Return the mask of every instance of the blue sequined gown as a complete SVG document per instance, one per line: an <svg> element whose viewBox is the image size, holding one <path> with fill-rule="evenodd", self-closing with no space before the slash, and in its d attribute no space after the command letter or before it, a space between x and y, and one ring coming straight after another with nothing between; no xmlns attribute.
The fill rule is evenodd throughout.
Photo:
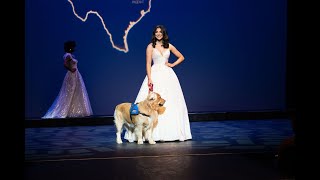
<svg viewBox="0 0 320 180"><path fill-rule="evenodd" d="M91 106L86 88L84 82L78 68L75 72L67 71L62 86L58 95L51 106L46 113L42 118L46 119L47 118L57 118L78 117L82 117L89 116L93 114ZM71 53L64 53L63 60L68 56L72 56L72 60L71 64L72 68L77 68L77 61Z"/></svg>

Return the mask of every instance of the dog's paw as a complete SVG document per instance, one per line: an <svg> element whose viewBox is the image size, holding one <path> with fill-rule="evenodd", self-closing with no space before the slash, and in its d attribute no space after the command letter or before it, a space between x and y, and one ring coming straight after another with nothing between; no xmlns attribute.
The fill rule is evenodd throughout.
<svg viewBox="0 0 320 180"><path fill-rule="evenodd" d="M153 140L149 140L149 144L155 144L157 143Z"/></svg>
<svg viewBox="0 0 320 180"><path fill-rule="evenodd" d="M122 144L123 143L122 140L117 140L117 144Z"/></svg>
<svg viewBox="0 0 320 180"><path fill-rule="evenodd" d="M137 144L143 144L143 140L138 140Z"/></svg>

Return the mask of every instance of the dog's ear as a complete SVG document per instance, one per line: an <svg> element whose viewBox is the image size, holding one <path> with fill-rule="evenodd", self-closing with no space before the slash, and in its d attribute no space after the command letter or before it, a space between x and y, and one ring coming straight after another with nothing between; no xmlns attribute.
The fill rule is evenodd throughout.
<svg viewBox="0 0 320 180"><path fill-rule="evenodd" d="M157 111L159 115L163 114L165 112L166 108L167 107L161 106L163 107L159 107Z"/></svg>
<svg viewBox="0 0 320 180"><path fill-rule="evenodd" d="M151 91L150 91L147 98L148 98L149 101L155 100L157 98L157 94L155 92Z"/></svg>

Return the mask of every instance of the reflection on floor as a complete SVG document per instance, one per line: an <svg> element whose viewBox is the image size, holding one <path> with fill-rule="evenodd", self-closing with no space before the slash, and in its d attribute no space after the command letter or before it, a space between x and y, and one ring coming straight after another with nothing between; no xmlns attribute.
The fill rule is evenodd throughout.
<svg viewBox="0 0 320 180"><path fill-rule="evenodd" d="M158 142L154 145L145 144L141 145L124 141L121 145L116 144L115 126L111 125L38 128L25 128L25 158L26 166L25 177L31 179L71 179L132 179L136 178L143 179L188 179L208 178L225 179L239 177L235 179L279 179L281 175L276 166L276 158L281 142L293 136L290 119L270 119L260 120L235 120L219 121L191 122L192 140L181 142L177 141L171 142ZM94 177L93 173L97 173L101 176Z"/></svg>

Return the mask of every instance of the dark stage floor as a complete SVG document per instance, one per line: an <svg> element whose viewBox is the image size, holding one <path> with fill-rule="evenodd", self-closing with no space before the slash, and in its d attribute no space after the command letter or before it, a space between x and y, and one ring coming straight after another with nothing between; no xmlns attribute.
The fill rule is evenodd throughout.
<svg viewBox="0 0 320 180"><path fill-rule="evenodd" d="M242 179L249 180L294 179L294 175L280 170L277 156L280 144L285 140L293 136L290 119L260 119L258 120L234 120L195 122L191 122L191 130L193 139L183 142L158 142L154 145L145 144L141 145L125 142L120 145L116 144L115 126L111 125L89 126L49 127L25 128L25 179L39 180L68 179L87 180L126 179L204 179Z"/></svg>

